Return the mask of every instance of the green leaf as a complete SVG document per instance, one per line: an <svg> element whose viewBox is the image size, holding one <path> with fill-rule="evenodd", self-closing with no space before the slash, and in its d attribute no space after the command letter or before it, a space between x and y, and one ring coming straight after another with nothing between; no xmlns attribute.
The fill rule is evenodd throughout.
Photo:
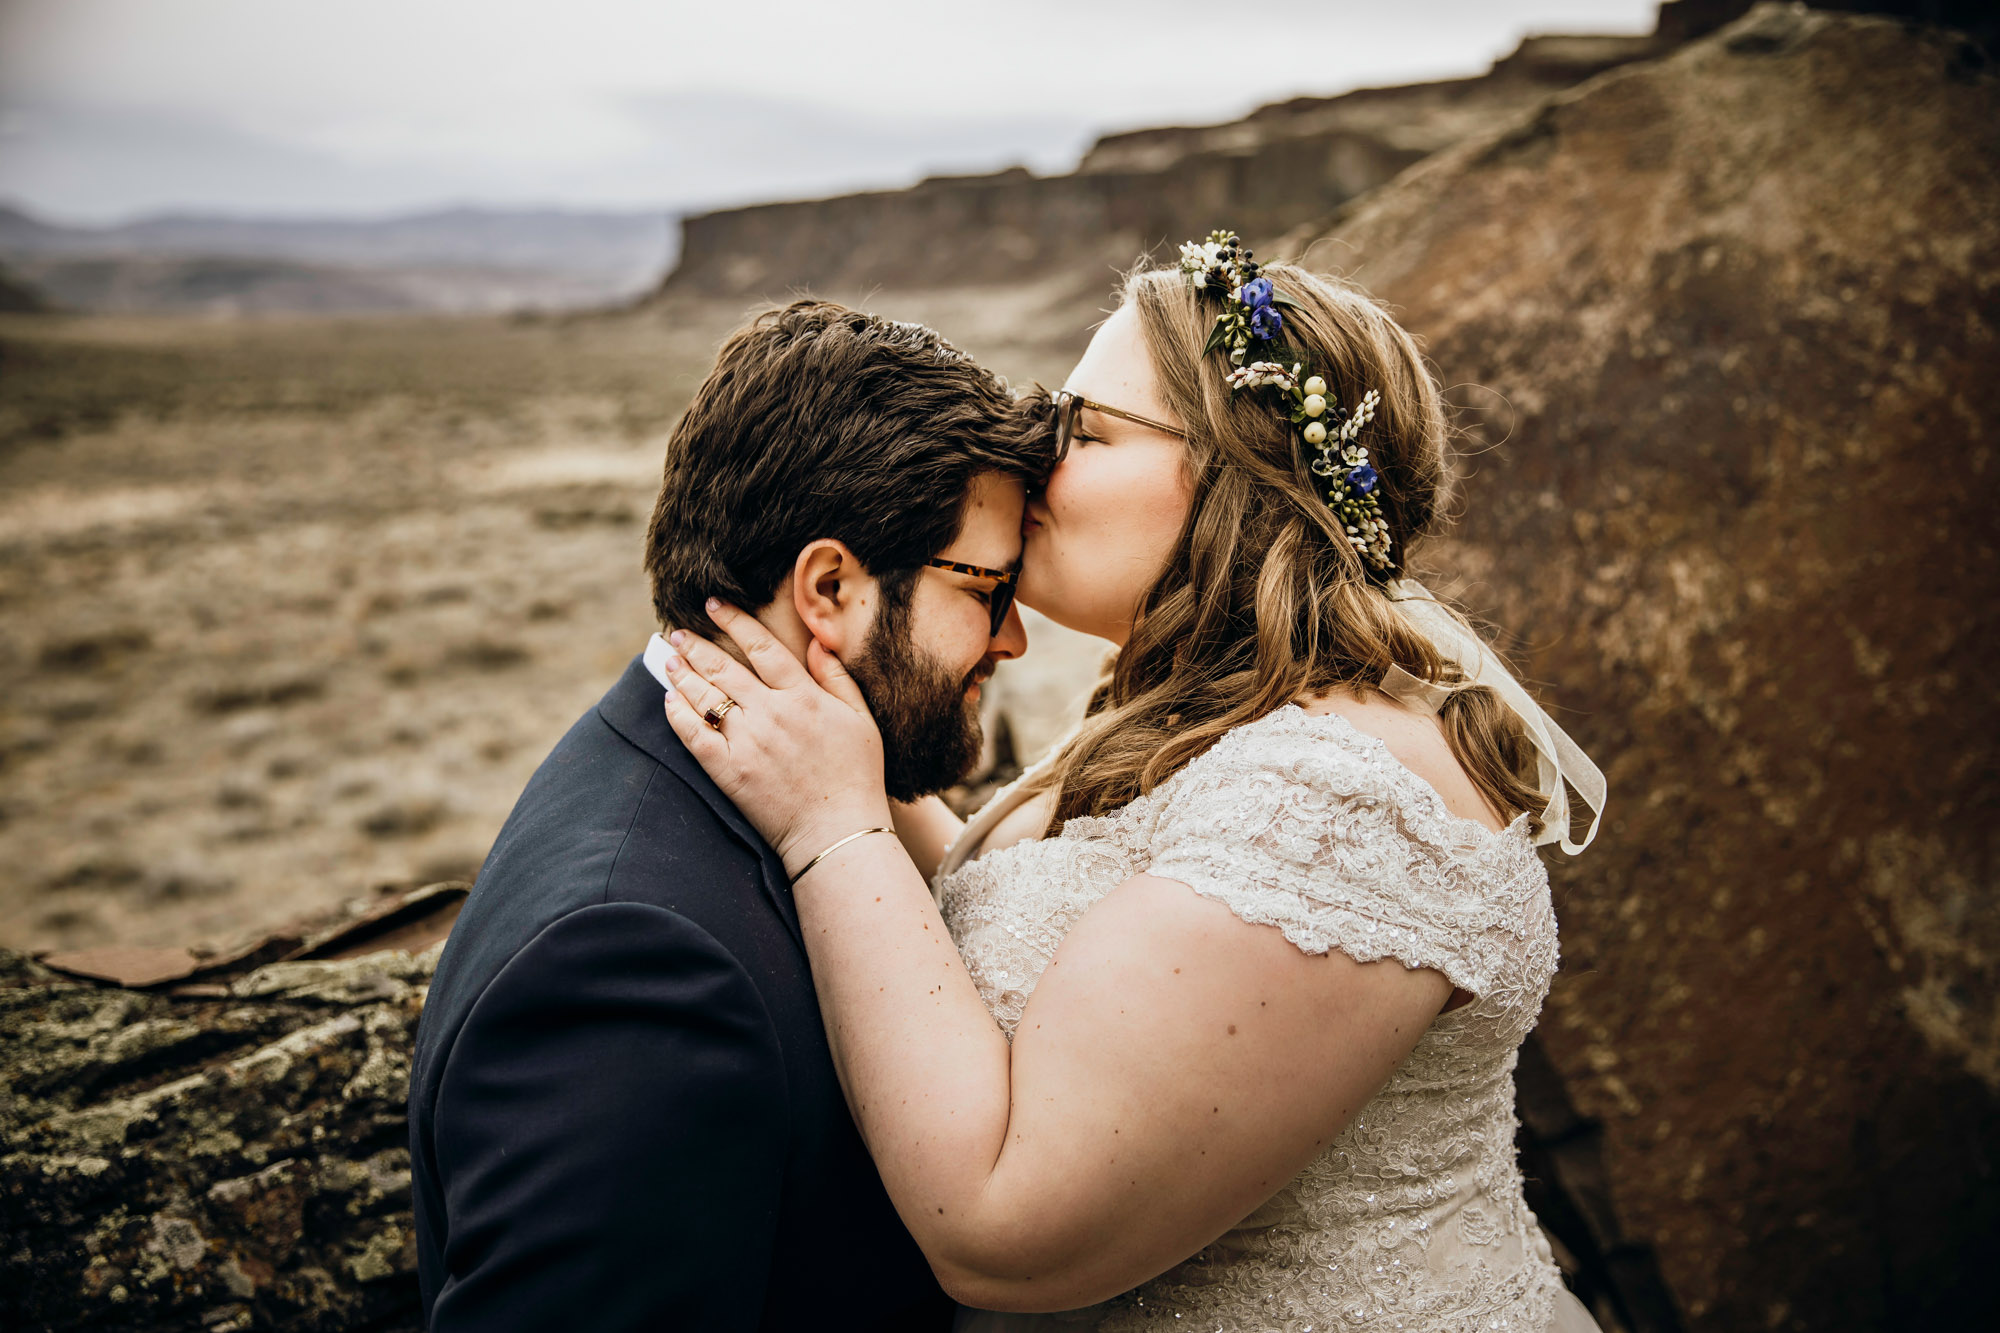
<svg viewBox="0 0 2000 1333"><path fill-rule="evenodd" d="M1284 295L1274 290L1271 301L1274 306L1292 309L1304 309L1299 303Z"/></svg>
<svg viewBox="0 0 2000 1333"><path fill-rule="evenodd" d="M1231 331L1227 316L1219 316L1217 321L1203 349L1203 356L1224 345L1228 338Z"/></svg>

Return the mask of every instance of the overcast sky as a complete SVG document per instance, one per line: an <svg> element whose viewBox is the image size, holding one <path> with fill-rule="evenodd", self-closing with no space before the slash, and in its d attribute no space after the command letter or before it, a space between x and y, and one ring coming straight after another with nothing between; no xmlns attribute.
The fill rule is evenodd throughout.
<svg viewBox="0 0 2000 1333"><path fill-rule="evenodd" d="M1103 130L1229 119L1276 98L1480 72L1530 32L1648 32L1655 0L1333 0L1227 5L1180 0L520 0L0 0L0 196L61 221L109 221L163 209L281 215L372 215L459 204L678 209L908 183L929 172L989 170L1015 162L1062 171Z"/></svg>

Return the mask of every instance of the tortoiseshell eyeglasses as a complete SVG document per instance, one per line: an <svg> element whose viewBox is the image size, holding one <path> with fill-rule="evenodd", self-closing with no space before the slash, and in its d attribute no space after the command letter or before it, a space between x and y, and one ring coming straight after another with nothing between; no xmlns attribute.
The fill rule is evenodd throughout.
<svg viewBox="0 0 2000 1333"><path fill-rule="evenodd" d="M925 561L925 566L975 577L996 580L996 586L990 594L990 638L998 638L1015 599L1019 574L1019 570L1000 570L938 558Z"/></svg>

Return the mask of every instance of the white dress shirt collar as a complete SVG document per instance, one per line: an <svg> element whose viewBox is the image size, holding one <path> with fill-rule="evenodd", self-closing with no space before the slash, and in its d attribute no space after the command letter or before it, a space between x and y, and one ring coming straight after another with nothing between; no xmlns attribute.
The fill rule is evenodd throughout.
<svg viewBox="0 0 2000 1333"><path fill-rule="evenodd" d="M674 690L666 674L665 659L671 649L664 636L656 632L649 639L643 654L643 663L647 669L669 694Z"/></svg>

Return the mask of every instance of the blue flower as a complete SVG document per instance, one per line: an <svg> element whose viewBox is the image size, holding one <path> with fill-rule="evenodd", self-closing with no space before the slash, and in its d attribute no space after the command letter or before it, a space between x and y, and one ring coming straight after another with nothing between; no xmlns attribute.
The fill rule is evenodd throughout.
<svg viewBox="0 0 2000 1333"><path fill-rule="evenodd" d="M1283 318L1277 309L1268 305L1255 307L1251 314L1249 324L1252 335L1261 340L1271 340L1276 338L1283 329Z"/></svg>
<svg viewBox="0 0 2000 1333"><path fill-rule="evenodd" d="M1349 489L1358 495L1370 495L1375 489L1378 482L1378 473L1371 465L1364 463L1352 469L1347 475L1346 479Z"/></svg>
<svg viewBox="0 0 2000 1333"><path fill-rule="evenodd" d="M1243 284L1238 297L1244 305L1254 311L1269 307L1274 294L1273 285L1269 279L1260 277Z"/></svg>

